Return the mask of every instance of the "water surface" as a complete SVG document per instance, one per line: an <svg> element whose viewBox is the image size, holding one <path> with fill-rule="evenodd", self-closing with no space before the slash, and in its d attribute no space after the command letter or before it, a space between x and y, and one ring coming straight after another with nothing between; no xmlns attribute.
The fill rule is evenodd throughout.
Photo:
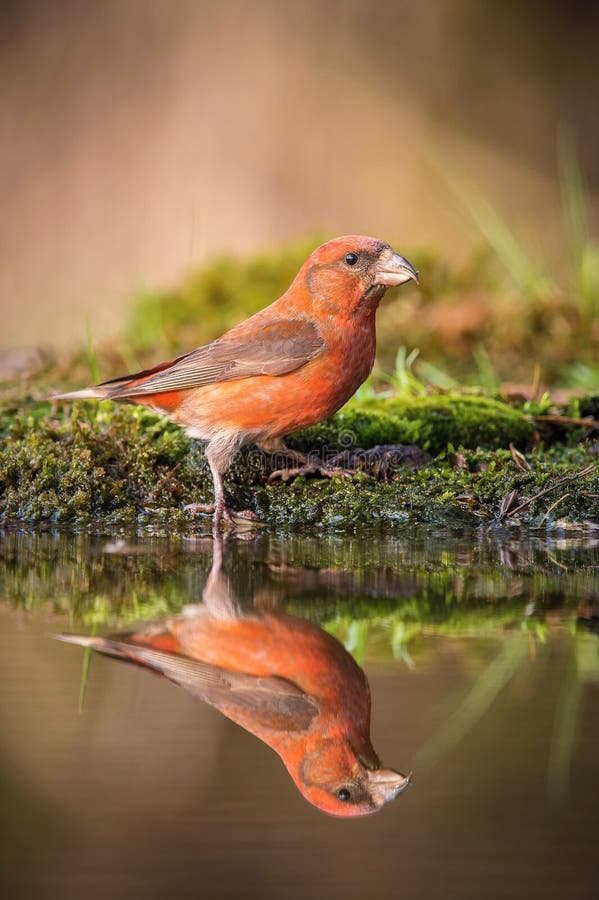
<svg viewBox="0 0 599 900"><path fill-rule="evenodd" d="M194 535L77 535L12 531L0 536L0 775L4 795L0 815L0 876L6 897L245 897L592 898L599 892L599 865L594 844L599 820L599 650L596 606L599 595L599 544L593 533L481 531L469 534L412 533L397 537L281 536L262 534L227 541L223 564L230 589L245 610L280 610L309 619L337 637L363 666L373 691L372 742L385 765L415 773L411 788L372 817L347 821L330 818L304 802L275 753L214 709L147 671L94 655L85 678L84 651L48 639L51 632L108 633L179 612L184 604L200 601L213 560L212 538Z"/></svg>

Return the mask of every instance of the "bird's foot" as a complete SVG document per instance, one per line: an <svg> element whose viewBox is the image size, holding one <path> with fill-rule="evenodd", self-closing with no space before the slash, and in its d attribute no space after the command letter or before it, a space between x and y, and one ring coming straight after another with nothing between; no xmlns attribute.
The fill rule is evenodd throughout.
<svg viewBox="0 0 599 900"><path fill-rule="evenodd" d="M185 512L189 512L195 515L212 515L215 510L215 505L213 504L191 503L184 506L183 508Z"/></svg>
<svg viewBox="0 0 599 900"><path fill-rule="evenodd" d="M250 510L236 511L231 509L225 505L211 504L193 503L185 506L184 510L195 515L213 515L213 526L216 528L220 527L221 523L225 523L225 527L228 531L239 525L258 524L260 520L257 514Z"/></svg>
<svg viewBox="0 0 599 900"><path fill-rule="evenodd" d="M276 481L287 482L298 477L314 475L324 478L330 478L337 477L343 479L351 479L357 472L357 470L333 466L329 466L317 464L308 464L297 467L292 467L274 471L269 477L268 482L272 483Z"/></svg>

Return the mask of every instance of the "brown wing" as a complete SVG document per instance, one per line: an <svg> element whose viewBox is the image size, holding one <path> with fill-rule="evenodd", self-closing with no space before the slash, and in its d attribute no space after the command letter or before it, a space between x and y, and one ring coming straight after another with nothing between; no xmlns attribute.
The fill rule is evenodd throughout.
<svg viewBox="0 0 599 900"><path fill-rule="evenodd" d="M252 724L284 731L305 731L318 711L317 703L291 681L275 676L259 677L214 666L192 658L163 650L127 639L90 637L64 634L55 636L67 642L88 646L101 653L152 669L211 705L234 717L239 714L251 720Z"/></svg>
<svg viewBox="0 0 599 900"><path fill-rule="evenodd" d="M314 321L303 319L279 319L251 329L240 328L167 364L106 383L108 397L116 399L133 397L192 388L217 382L259 375L283 375L298 369L317 356L327 347Z"/></svg>

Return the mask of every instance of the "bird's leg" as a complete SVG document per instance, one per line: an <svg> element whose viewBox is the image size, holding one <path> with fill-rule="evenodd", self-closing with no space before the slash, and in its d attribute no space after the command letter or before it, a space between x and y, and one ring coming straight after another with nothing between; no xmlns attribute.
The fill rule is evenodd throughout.
<svg viewBox="0 0 599 900"><path fill-rule="evenodd" d="M260 443L258 447L264 451L273 455L280 454L295 462L295 466L278 469L270 474L268 482L279 480L286 482L300 476L311 475L319 475L323 477L334 477L349 478L356 474L356 470L340 467L319 462L315 456L308 455L287 447L281 439L273 439L272 441Z"/></svg>
<svg viewBox="0 0 599 900"><path fill-rule="evenodd" d="M234 527L236 519L252 520L257 522L259 516L248 510L237 513L227 506L222 475L228 468L237 449L227 448L228 452L224 452L220 445L214 446L212 441L206 449L206 457L210 467L214 488L214 504L190 504L184 508L192 513L213 514L213 531L218 532L224 520L229 531Z"/></svg>
<svg viewBox="0 0 599 900"><path fill-rule="evenodd" d="M202 514L213 515L213 524L218 528L223 518L228 521L232 521L232 514L226 506L222 477L218 471L215 471L211 465L211 473L213 478L214 492L214 503L193 503L185 506L185 510L197 514Z"/></svg>

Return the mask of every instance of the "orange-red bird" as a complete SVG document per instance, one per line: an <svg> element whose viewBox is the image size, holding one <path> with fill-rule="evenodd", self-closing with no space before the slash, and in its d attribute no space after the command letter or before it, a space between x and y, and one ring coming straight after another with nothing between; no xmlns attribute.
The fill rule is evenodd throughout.
<svg viewBox="0 0 599 900"><path fill-rule="evenodd" d="M313 805L332 816L354 817L374 813L408 787L411 779L391 769L383 769L370 741L371 694L364 672L336 639L315 625L294 616L276 613L242 615L228 592L226 579L220 574L220 559L215 551L215 562L204 595L204 603L188 606L184 614L161 621L137 633L110 638L62 635L56 637L150 668L220 710L227 717L261 739L280 756L301 794Z"/></svg>
<svg viewBox="0 0 599 900"><path fill-rule="evenodd" d="M375 312L387 288L418 278L416 270L385 242L369 237L353 235L333 239L312 252L287 291L268 307L239 324L218 339L172 361L80 391L59 395L57 399L105 399L130 401L158 411L185 428L190 436L207 442L206 454L214 482L214 505L207 507L196 505L196 510L213 512L216 528L223 517L230 521L233 515L226 505L222 477L242 445L254 444L266 452L283 454L303 465L309 464L309 457L287 449L281 439L287 434L326 419L344 405L370 373L375 359Z"/></svg>

